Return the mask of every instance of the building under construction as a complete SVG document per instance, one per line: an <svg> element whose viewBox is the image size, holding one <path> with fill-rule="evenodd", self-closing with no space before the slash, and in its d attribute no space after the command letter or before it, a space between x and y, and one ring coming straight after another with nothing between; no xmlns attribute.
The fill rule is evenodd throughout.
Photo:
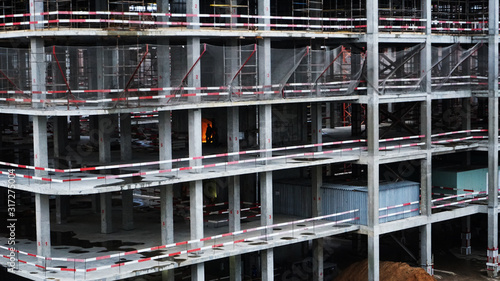
<svg viewBox="0 0 500 281"><path fill-rule="evenodd" d="M441 265L433 259L437 246L455 247L461 257L480 251L481 265L491 277L498 275L498 167L499 1L425 0L336 1L320 0L188 0L138 1L24 0L0 2L0 210L2 223L0 253L6 281L21 277L36 280L154 280L224 280L331 280L346 266L338 262L368 259L368 280L379 280L379 260L407 260L431 273Z"/></svg>

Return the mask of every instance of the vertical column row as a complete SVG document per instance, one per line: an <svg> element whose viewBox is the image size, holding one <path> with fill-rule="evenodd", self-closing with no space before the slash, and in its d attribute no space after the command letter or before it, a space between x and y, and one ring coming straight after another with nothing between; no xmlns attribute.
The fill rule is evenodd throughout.
<svg viewBox="0 0 500 281"><path fill-rule="evenodd" d="M498 91L498 70L499 58L498 49L499 38L498 40L499 31L498 27L499 23L499 2L495 0L490 0L488 12L489 14L488 24L489 28L488 33L488 195L488 238L487 261L488 276L493 277L498 276L498 197L496 196L498 193L498 112L499 107L498 100L499 96Z"/></svg>

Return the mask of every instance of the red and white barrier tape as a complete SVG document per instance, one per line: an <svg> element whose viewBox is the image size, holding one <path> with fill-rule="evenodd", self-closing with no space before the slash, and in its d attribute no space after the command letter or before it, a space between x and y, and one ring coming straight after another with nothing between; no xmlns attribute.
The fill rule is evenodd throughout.
<svg viewBox="0 0 500 281"><path fill-rule="evenodd" d="M225 237L232 236L240 235L246 233L263 230L290 225L303 223L307 222L320 220L328 218L351 214L359 211L359 208L354 210L346 211L327 215L294 221L287 222L264 226L257 227L249 229L232 232L203 238L180 242L164 245L146 248L127 252L108 255L91 258L83 259L61 258L56 258L44 257L20 251L16 251L22 254L48 260L68 261L73 262L87 262L98 261L118 257L150 251L164 249L201 242L210 241ZM4 246L0 246L0 249L9 250L9 248ZM325 225L319 225L320 227ZM89 270L87 268L87 273Z"/></svg>
<svg viewBox="0 0 500 281"><path fill-rule="evenodd" d="M413 208L415 209L401 211L399 212L387 214L379 216L379 220L381 218L385 218L398 215L409 213L415 212L421 210L418 208Z"/></svg>
<svg viewBox="0 0 500 281"><path fill-rule="evenodd" d="M412 201L414 202L410 202L396 205L392 206L390 206L379 208L379 212L380 211L388 210L396 208L409 206L414 204L418 204L421 202L417 201Z"/></svg>
<svg viewBox="0 0 500 281"><path fill-rule="evenodd" d="M489 197L482 197L478 198L474 198L460 201L438 205L432 206L432 209L440 208L450 206L466 203L483 200L485 200Z"/></svg>
<svg viewBox="0 0 500 281"><path fill-rule="evenodd" d="M440 198L433 199L430 201L434 202L437 202L450 199L467 196L472 196L477 195L486 194L486 191L478 191L480 192L475 192L460 194L448 196Z"/></svg>

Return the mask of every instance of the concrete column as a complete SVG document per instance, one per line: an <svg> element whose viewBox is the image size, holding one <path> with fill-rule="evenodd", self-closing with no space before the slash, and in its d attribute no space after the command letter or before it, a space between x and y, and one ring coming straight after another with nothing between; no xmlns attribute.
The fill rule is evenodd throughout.
<svg viewBox="0 0 500 281"><path fill-rule="evenodd" d="M471 253L471 223L470 216L467 216L462 218L462 226L461 241L462 239L461 254L464 255L470 255Z"/></svg>
<svg viewBox="0 0 500 281"><path fill-rule="evenodd" d="M47 116L33 116L33 132L34 154L34 166L39 167L48 167L48 157L47 134ZM46 171L35 170L35 175L39 177L48 175Z"/></svg>
<svg viewBox="0 0 500 281"><path fill-rule="evenodd" d="M191 239L203 238L203 186L202 181L190 182L190 219ZM189 128L189 153L190 157L198 156L202 156L202 144L201 109L188 110ZM192 67L198 59L200 54L200 37L188 38L187 51L187 63L188 69ZM193 69L188 78L188 86L193 87L197 87L201 86L201 68L199 62ZM204 263L191 265L191 270L192 280L204 280ZM186 13L193 14L200 14L200 5L199 0L186 0ZM199 17L190 17L187 20L188 22L199 23ZM190 166L201 164L201 159L190 161ZM192 97L190 102L200 102L200 97ZM189 29L199 29L199 26L188 26ZM193 172L201 172L198 169Z"/></svg>
<svg viewBox="0 0 500 281"><path fill-rule="evenodd" d="M65 116L55 116L53 120L54 138L53 137L54 151L54 157L56 158L63 157L65 153L66 149L67 142L68 136L68 128L67 117Z"/></svg>
<svg viewBox="0 0 500 281"><path fill-rule="evenodd" d="M312 103L311 106L311 130L312 142L313 144L322 143L322 107L321 103ZM322 151L322 147L315 147L316 151Z"/></svg>
<svg viewBox="0 0 500 281"><path fill-rule="evenodd" d="M89 144L93 147L98 147L99 131L98 126L99 128L99 125L98 116L94 115L90 115L92 116L89 116Z"/></svg>
<svg viewBox="0 0 500 281"><path fill-rule="evenodd" d="M499 50L498 46L499 40L499 32L498 28L499 20L499 2L495 0L489 0L488 13L489 13L488 24L489 28L488 39L488 238L487 261L488 277L498 277L499 264L498 253L498 190L498 113L499 107L498 100L499 96L498 91L498 78Z"/></svg>
<svg viewBox="0 0 500 281"><path fill-rule="evenodd" d="M168 38L162 38L158 40L157 52L158 62L158 87L171 87L171 76L170 53L170 44ZM171 91L160 91L158 95L169 95ZM169 99L161 99L160 103L164 104L168 102ZM168 17L161 17L163 21L168 21ZM159 6L161 2L168 2L164 0L157 3ZM168 8L166 8L164 13L168 13ZM166 7L168 7L168 3L164 3Z"/></svg>
<svg viewBox="0 0 500 281"><path fill-rule="evenodd" d="M30 22L36 22L34 21L42 22L44 17L44 16L39 14L44 12L44 1L42 0L31 0L29 1L30 17ZM30 27L31 30L36 30L45 28L43 23L39 23L37 24L31 24Z"/></svg>
<svg viewBox="0 0 500 281"><path fill-rule="evenodd" d="M44 39L38 38L30 38L30 62L32 91L34 92L38 91L45 92L46 90L45 82L46 80L46 67L44 45ZM32 98L37 99L46 100L46 94L34 94ZM32 103L32 107L37 108L41 108L46 105L43 103L36 102ZM42 13L43 11L43 2L39 1L42 6Z"/></svg>
<svg viewBox="0 0 500 281"><path fill-rule="evenodd" d="M367 136L368 156L367 160L368 168L368 220L367 224L368 228L368 281L379 281L379 183L379 93L378 89L379 81L379 61L378 30L378 1L367 1L367 52L366 56L367 70L367 94L368 98L367 111Z"/></svg>
<svg viewBox="0 0 500 281"><path fill-rule="evenodd" d="M133 207L133 190L122 190L122 228L125 230L131 230L135 228L134 224Z"/></svg>
<svg viewBox="0 0 500 281"><path fill-rule="evenodd" d="M426 35L425 47L420 53L422 80L422 91L426 93L426 99L421 103L420 110L420 133L425 136L422 140L426 143L423 147L426 151L426 157L420 161L420 171L421 177L420 182L421 196L420 207L422 216L427 216L429 220L432 213L432 154L431 150L432 118L432 101L431 97L432 93L431 82L432 57L431 32L431 0L424 0L422 4L423 17L427 19L425 23L426 27L425 31ZM432 229L430 221L428 223L420 227L420 259L421 267L425 269L428 274L433 275L432 242Z"/></svg>
<svg viewBox="0 0 500 281"><path fill-rule="evenodd" d="M161 187L160 191L161 209L161 237L162 245L170 244L174 242L174 230L173 207L173 185L168 185Z"/></svg>
<svg viewBox="0 0 500 281"><path fill-rule="evenodd" d="M71 125L71 137L72 141L76 143L80 141L81 134L80 125L80 116L72 116L70 117Z"/></svg>
<svg viewBox="0 0 500 281"><path fill-rule="evenodd" d="M190 193L190 225L191 239L198 239L203 238L204 233L203 212L203 186L202 181L194 181L190 183L189 189ZM204 280L204 263L199 264L193 265L191 267L192 280ZM202 246L202 242L193 244L192 248L197 248ZM199 252L195 252L192 254L197 255L202 254Z"/></svg>
<svg viewBox="0 0 500 281"><path fill-rule="evenodd" d="M27 130L27 128L26 128L29 124L29 116L27 115L17 115L18 117L18 129L17 127L19 137L23 137L26 135L24 134Z"/></svg>
<svg viewBox="0 0 500 281"><path fill-rule="evenodd" d="M50 211L49 196L44 194L35 193L35 202L36 224L37 248L37 255L45 257L50 257L51 255L50 220ZM47 262L42 260L38 262L43 262L43 265L48 265Z"/></svg>
<svg viewBox="0 0 500 281"><path fill-rule="evenodd" d="M274 253L272 248L270 249L261 251L261 271L262 276L261 280L264 281L270 281L274 280L274 263L273 265L274 259Z"/></svg>
<svg viewBox="0 0 500 281"><path fill-rule="evenodd" d="M106 193L101 193L100 196L101 219L101 233L106 234L112 233L112 195L111 191Z"/></svg>
<svg viewBox="0 0 500 281"><path fill-rule="evenodd" d="M312 191L312 196L313 200L312 205L312 217L323 216L321 197L322 175L322 166L315 166L311 168ZM323 271L323 246L324 242L323 238L313 240L313 280L323 280L324 276Z"/></svg>
<svg viewBox="0 0 500 281"><path fill-rule="evenodd" d="M126 161L130 161L132 158L132 143L131 120L131 114L129 113L121 113L120 116L120 142L121 160Z"/></svg>
<svg viewBox="0 0 500 281"><path fill-rule="evenodd" d="M67 196L59 195L57 196L56 197L56 223L58 224L62 224L66 222L69 211L69 197Z"/></svg>
<svg viewBox="0 0 500 281"><path fill-rule="evenodd" d="M168 160L172 160L172 130L171 115L171 111L160 111L158 119L159 121L159 161ZM166 163L160 164L160 169L170 169L173 167L171 162Z"/></svg>
<svg viewBox="0 0 500 281"><path fill-rule="evenodd" d="M161 241L162 245L174 243L174 229L173 206L173 185L167 185L160 188L161 211ZM174 281L174 269L162 271L162 281Z"/></svg>
<svg viewBox="0 0 500 281"><path fill-rule="evenodd" d="M239 231L241 224L240 220L241 216L240 209L241 209L240 202L240 177L238 176L228 177L229 222L229 232ZM237 152L240 150L239 141L239 107L229 107L227 110L227 131L228 137L227 141L228 145L228 152ZM230 281L241 281L242 271L241 255L229 256L230 268ZM228 161L235 161L239 160L239 155L228 157Z"/></svg>
<svg viewBox="0 0 500 281"><path fill-rule="evenodd" d="M99 123L98 127L99 149L99 163L111 163L111 134L114 129L113 122L111 116L107 115L103 115L98 117Z"/></svg>

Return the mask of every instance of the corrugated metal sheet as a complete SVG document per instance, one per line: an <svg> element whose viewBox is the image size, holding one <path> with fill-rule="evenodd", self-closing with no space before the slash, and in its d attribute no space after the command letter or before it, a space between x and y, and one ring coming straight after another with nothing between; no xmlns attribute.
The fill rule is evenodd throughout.
<svg viewBox="0 0 500 281"><path fill-rule="evenodd" d="M360 209L359 214L361 220L353 222L365 225L367 224L367 202L368 192L367 187L360 183L349 183L352 185L325 183L322 188L322 199L323 215L332 214L355 209ZM312 217L312 209L311 184L310 180L300 179L295 180L281 180L273 184L273 205L275 213L280 214L294 215L304 217ZM379 208L397 205L410 202L419 201L419 183L408 181L401 182L381 183L379 187ZM394 215L382 218L378 221L381 223L401 219L418 215L418 211L414 212ZM380 216L391 214L418 208L419 204L379 211ZM335 221L354 217L352 214L341 216L333 217L328 220Z"/></svg>
<svg viewBox="0 0 500 281"><path fill-rule="evenodd" d="M368 189L364 186L355 186L336 184L324 184L323 189L323 213L326 215L355 209L359 209L360 220L355 223L367 225L367 205ZM419 184L414 182L406 181L393 183L381 183L379 187L379 204L380 208L407 203L419 200ZM379 220L380 223L396 220L418 215L419 211L385 217ZM418 208L418 204L390 209L380 211L380 215L392 214L413 209ZM347 217L339 217L331 218L330 220L346 219Z"/></svg>
<svg viewBox="0 0 500 281"><path fill-rule="evenodd" d="M281 214L311 217L312 211L311 182L307 180L292 180L288 181L281 181L273 183L273 203L274 213Z"/></svg>

